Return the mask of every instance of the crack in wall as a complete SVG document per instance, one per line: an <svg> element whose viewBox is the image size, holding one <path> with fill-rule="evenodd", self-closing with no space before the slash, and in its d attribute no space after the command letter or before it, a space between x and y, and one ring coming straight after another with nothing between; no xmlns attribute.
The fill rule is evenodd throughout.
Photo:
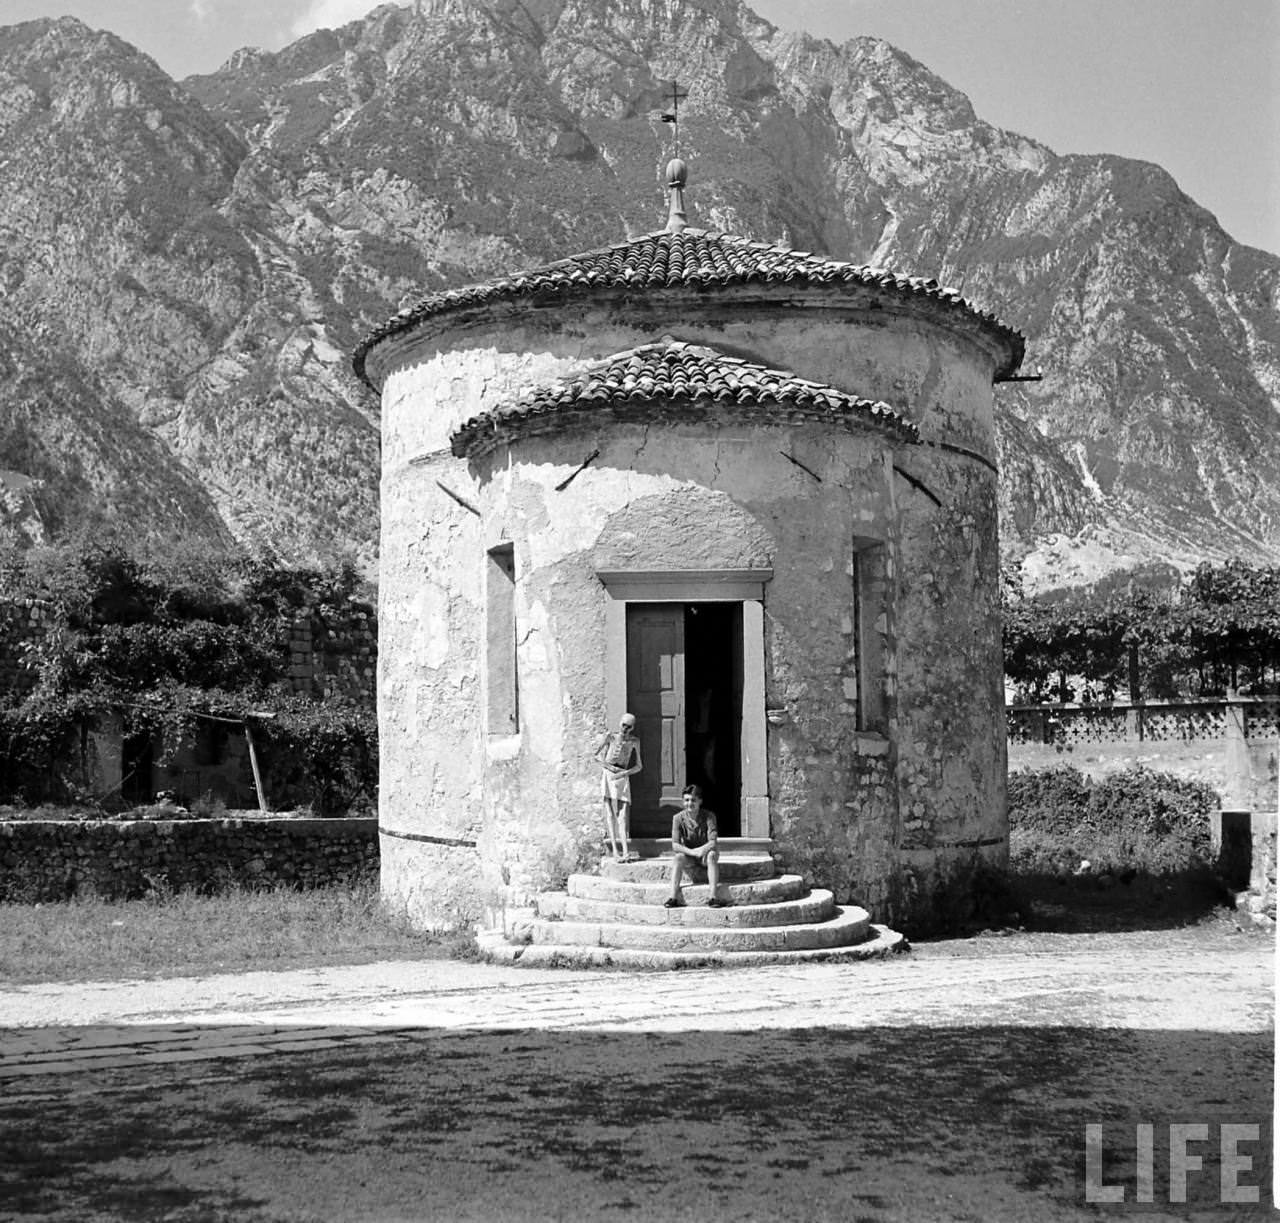
<svg viewBox="0 0 1280 1223"><path fill-rule="evenodd" d="M636 452L634 461L637 462L641 459L649 443L650 426L646 423L643 427L642 440Z"/></svg>

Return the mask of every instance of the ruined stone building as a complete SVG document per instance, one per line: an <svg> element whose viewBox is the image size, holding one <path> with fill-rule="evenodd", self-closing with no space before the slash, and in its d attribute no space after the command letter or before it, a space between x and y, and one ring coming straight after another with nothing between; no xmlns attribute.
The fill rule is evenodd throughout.
<svg viewBox="0 0 1280 1223"><path fill-rule="evenodd" d="M1000 861L1007 851L993 384L1014 374L1024 354L1021 336L935 282L685 225L683 165L671 163L671 218L666 229L480 285L428 294L361 342L354 368L382 397L380 688L382 886L423 925L448 924L527 899L600 857L598 738L628 708L638 716L645 768L635 779L634 836L665 838L684 783L701 782L724 835L767 848L790 870L910 931L941 921L979 860Z"/></svg>

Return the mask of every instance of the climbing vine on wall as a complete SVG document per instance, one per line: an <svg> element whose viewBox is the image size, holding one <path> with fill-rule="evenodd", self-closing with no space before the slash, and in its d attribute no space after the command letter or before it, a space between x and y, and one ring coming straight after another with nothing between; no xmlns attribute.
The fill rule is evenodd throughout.
<svg viewBox="0 0 1280 1223"><path fill-rule="evenodd" d="M349 562L320 569L291 569L261 558L172 550L164 555L137 555L118 542L83 542L0 557L0 606L40 608L40 628L15 645L31 683L25 691L0 692L0 801L15 796L31 801L80 797L64 765L83 749L88 728L106 714L118 719L124 734L153 736L170 754L192 738L201 716L248 723L268 751L273 781L293 792L306 791L317 810L336 811L367 801L377 783L376 721L372 709L346 698L317 699L289 692L290 629L304 608L330 612L362 603L360 575Z"/></svg>

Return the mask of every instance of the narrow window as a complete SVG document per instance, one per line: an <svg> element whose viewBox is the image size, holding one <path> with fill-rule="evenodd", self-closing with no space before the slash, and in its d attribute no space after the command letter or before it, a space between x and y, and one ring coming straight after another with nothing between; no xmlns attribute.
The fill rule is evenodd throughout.
<svg viewBox="0 0 1280 1223"><path fill-rule="evenodd" d="M856 704L856 726L858 730L885 733L887 729L885 698L885 639L887 628L887 580L884 545L879 541L859 537L854 539L852 562L852 636L849 671L846 680L846 693Z"/></svg>
<svg viewBox="0 0 1280 1223"><path fill-rule="evenodd" d="M486 580L487 627L486 635L487 707L488 732L492 735L509 735L519 732L519 719L516 651L515 586L514 545L505 544L488 550Z"/></svg>

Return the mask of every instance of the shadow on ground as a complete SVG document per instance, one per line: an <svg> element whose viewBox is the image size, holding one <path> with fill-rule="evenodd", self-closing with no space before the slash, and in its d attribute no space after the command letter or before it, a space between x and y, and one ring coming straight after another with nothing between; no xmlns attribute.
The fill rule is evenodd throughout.
<svg viewBox="0 0 1280 1223"><path fill-rule="evenodd" d="M16 1081L0 1105L0 1198L12 1218L55 1220L281 1221L502 1220L913 1220L1094 1219L1124 1208L1090 1206L1084 1199L1085 1124L1103 1125L1103 1180L1134 1198L1136 1125L1156 1125L1155 1204L1161 1218L1261 1219L1265 1205L1221 1206L1218 1123L1257 1125L1259 1137L1237 1148L1253 1165L1237 1174L1243 1188L1269 1185L1272 1035L1056 1028L829 1028L766 1032L646 1034L525 1031L466 1033L402 1030L394 1042L238 1061L96 1070ZM1168 1124L1207 1123L1213 1141L1192 1145L1204 1168L1189 1174L1187 1205L1169 1205Z"/></svg>
<svg viewBox="0 0 1280 1223"><path fill-rule="evenodd" d="M1230 904L1234 897L1207 867L1153 875L1133 870L1110 874L1075 875L1014 868L1007 871L988 870L975 876L965 912L951 914L946 928L938 932L907 931L915 941L990 931L1021 930L1037 933L1089 934L1171 930L1200 925L1208 927L1231 921Z"/></svg>
<svg viewBox="0 0 1280 1223"><path fill-rule="evenodd" d="M1222 885L1209 871L1186 871L1155 876L1130 871L1116 875L1065 877L1059 875L1023 873L1009 876L1009 905L1020 917L1020 925L1031 932L1092 933L1172 929L1197 924L1220 913L1230 897Z"/></svg>

